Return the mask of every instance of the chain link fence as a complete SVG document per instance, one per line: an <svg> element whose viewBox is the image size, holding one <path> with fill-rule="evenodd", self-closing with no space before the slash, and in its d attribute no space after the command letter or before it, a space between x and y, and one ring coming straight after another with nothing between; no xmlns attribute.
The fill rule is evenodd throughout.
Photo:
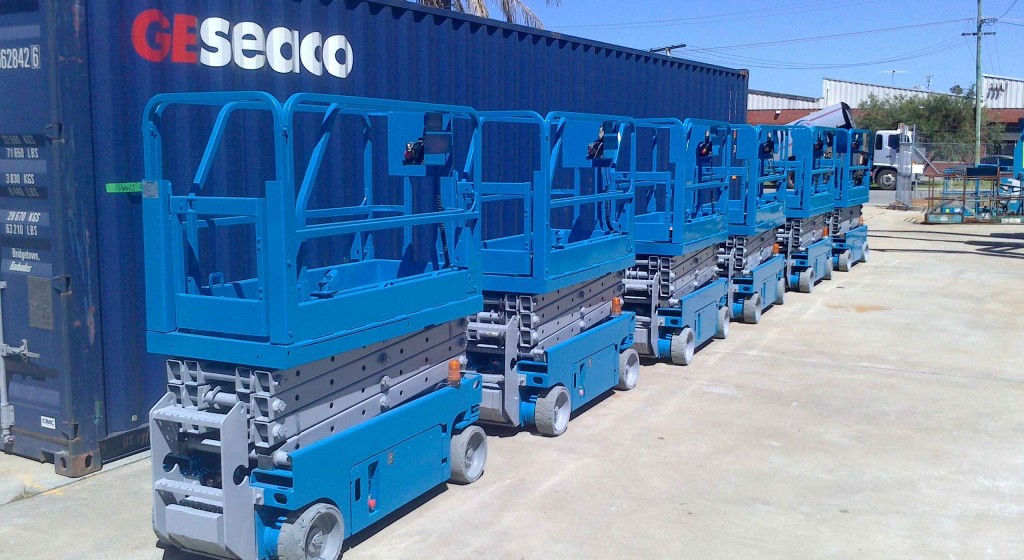
<svg viewBox="0 0 1024 560"><path fill-rule="evenodd" d="M973 142L936 142L913 134L902 137L895 161L897 175L895 199L898 205L904 208L910 208L915 198L918 185L929 188L942 183L944 175L948 169L975 165L975 146ZM1012 164L1014 142L996 142L981 144L981 163L997 164Z"/></svg>
<svg viewBox="0 0 1024 560"><path fill-rule="evenodd" d="M975 143L931 142L924 140L917 142L917 146L930 164L939 169L938 174L941 175L941 170L951 165L973 165L975 160ZM982 144L981 157L985 158L989 156L1007 156L1012 158L1014 145L1005 142L1003 143L990 143ZM934 171L926 169L926 175L933 175Z"/></svg>

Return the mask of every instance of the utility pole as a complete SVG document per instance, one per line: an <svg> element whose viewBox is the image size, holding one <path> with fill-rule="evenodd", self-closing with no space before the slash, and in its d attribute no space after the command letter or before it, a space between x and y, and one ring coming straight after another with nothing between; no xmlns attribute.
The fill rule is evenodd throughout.
<svg viewBox="0 0 1024 560"><path fill-rule="evenodd" d="M664 54L671 57L672 50L685 48L688 45L684 44L675 44L672 45L656 48L649 49L648 52L653 53L657 53Z"/></svg>
<svg viewBox="0 0 1024 560"><path fill-rule="evenodd" d="M988 20L982 17L982 0L977 0L977 24L975 33L963 33L962 36L970 36L972 35L976 37L976 67L975 100L975 165L980 164L981 154L982 91L983 82L982 65L982 39L984 35L994 35L994 32L983 32L983 25L996 20L993 18Z"/></svg>

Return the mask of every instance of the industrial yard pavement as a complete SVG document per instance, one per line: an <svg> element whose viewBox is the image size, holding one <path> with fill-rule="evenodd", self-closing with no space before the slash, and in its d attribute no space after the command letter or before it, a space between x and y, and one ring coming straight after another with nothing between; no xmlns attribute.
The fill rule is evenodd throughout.
<svg viewBox="0 0 1024 560"><path fill-rule="evenodd" d="M818 286L812 295L788 293L785 305L766 312L760 325L733 324L729 340L715 342L698 353L695 364L685 368L661 364L644 367L636 390L612 395L575 418L565 436L551 439L525 433L492 437L486 475L474 486L448 486L391 522L350 540L345 560L446 558L450 559L631 558L713 559L1024 559L1024 285L1024 228L1013 226L929 226L912 223L921 215L868 208L871 261ZM98 474L0 507L0 558L161 559L151 530L149 462L142 456L109 465ZM0 474L51 468L3 456ZM35 476L33 484L67 483L63 478Z"/></svg>

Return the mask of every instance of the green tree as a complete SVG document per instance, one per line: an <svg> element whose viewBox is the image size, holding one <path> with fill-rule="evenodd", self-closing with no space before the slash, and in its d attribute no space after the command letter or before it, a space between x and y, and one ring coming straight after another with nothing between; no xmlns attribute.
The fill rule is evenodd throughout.
<svg viewBox="0 0 1024 560"><path fill-rule="evenodd" d="M934 144L969 144L973 155L974 131L974 85L966 90L957 84L951 89L952 95L939 94L921 95L900 95L882 98L871 95L866 103L861 104L856 122L859 127L875 130L895 129L900 122L916 126L919 138ZM1002 124L982 120L982 144L996 143L1004 128ZM946 157L944 153L935 156Z"/></svg>
<svg viewBox="0 0 1024 560"><path fill-rule="evenodd" d="M415 0L419 4L436 8L451 9L457 12L470 14L482 17L491 17L491 10L488 4L493 4L497 6L501 14L507 22L520 24L532 27L543 29L543 24L538 17L523 0ZM547 5L560 6L561 0L546 0Z"/></svg>

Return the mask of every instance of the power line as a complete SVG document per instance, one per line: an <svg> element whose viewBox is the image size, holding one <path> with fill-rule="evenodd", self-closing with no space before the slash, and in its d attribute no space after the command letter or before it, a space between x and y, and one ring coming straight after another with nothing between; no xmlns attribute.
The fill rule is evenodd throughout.
<svg viewBox="0 0 1024 560"><path fill-rule="evenodd" d="M1006 9L1002 15L995 19L1001 19L1001 18L1006 16L1013 8L1017 3L1018 0L1014 0L1007 9Z"/></svg>
<svg viewBox="0 0 1024 560"><path fill-rule="evenodd" d="M967 41L963 39L953 39L895 57L862 62L833 64L823 63L797 63L753 58L714 52L699 52L699 48L691 50L700 58L711 59L704 62L712 62L716 60L725 64L743 65L749 68L790 70L819 70L863 67L894 63L934 55L958 48Z"/></svg>
<svg viewBox="0 0 1024 560"><path fill-rule="evenodd" d="M860 36L929 27L972 21L972 18L959 18L961 19L948 20L877 29L808 37L764 42L722 46L706 47L703 50L712 51L729 50L766 47L766 46L787 45L795 43L808 42L855 36Z"/></svg>
<svg viewBox="0 0 1024 560"><path fill-rule="evenodd" d="M790 15L848 7L849 2L823 1L807 2L762 8L753 13L748 10L740 12L731 12L701 16L616 23L602 23L556 26L552 29L628 29L702 24L724 22L732 22L786 15ZM879 3L885 0L869 0L859 5Z"/></svg>
<svg viewBox="0 0 1024 560"><path fill-rule="evenodd" d="M985 37L985 47L983 52L987 59L990 67L994 68L1001 74L1001 69L996 60L995 55L995 49L996 37Z"/></svg>
<svg viewBox="0 0 1024 560"><path fill-rule="evenodd" d="M998 40L994 38L991 40L992 45L992 49L994 53L996 64L997 71L1002 74L1001 59L998 47Z"/></svg>

